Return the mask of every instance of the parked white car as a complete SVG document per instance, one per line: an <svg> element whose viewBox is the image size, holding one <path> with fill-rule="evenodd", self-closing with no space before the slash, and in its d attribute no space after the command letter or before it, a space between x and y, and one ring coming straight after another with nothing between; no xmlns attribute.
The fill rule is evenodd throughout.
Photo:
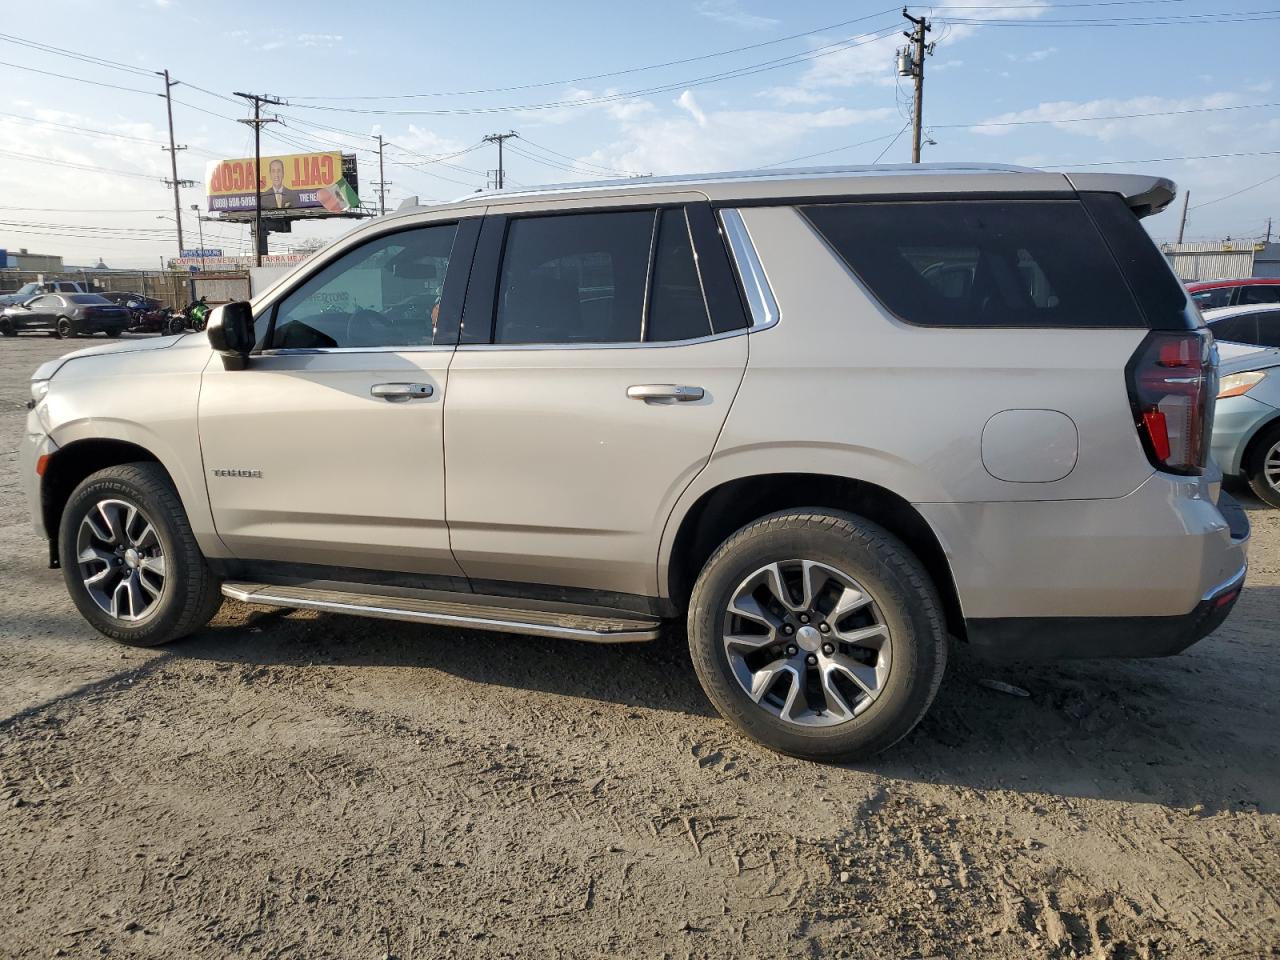
<svg viewBox="0 0 1280 960"><path fill-rule="evenodd" d="M1220 476L1207 457L1216 381L1214 347L1186 293L1138 222L1171 202L1175 187L1159 177L1052 173L998 166L922 166L656 178L483 195L384 217L344 237L254 299L216 309L207 332L78 352L37 370L21 466L34 517L80 611L101 633L127 644L161 644L201 628L226 595L253 603L602 642L652 640L665 620L686 621L694 666L712 703L751 737L786 753L828 760L865 756L899 741L925 713L943 676L949 640L1017 657L1166 655L1208 635L1230 612L1245 579L1248 521L1220 495Z"/></svg>

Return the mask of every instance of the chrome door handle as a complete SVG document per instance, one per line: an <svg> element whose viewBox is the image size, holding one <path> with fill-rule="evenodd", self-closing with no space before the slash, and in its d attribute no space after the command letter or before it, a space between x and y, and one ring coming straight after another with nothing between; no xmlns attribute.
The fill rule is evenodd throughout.
<svg viewBox="0 0 1280 960"><path fill-rule="evenodd" d="M656 404L668 404L680 402L689 402L703 399L705 392L702 387L670 384L641 384L629 386L626 393L629 398L642 400L647 403Z"/></svg>
<svg viewBox="0 0 1280 960"><path fill-rule="evenodd" d="M431 397L434 391L430 384L393 382L376 384L372 386L370 392L373 397L383 399L389 402L402 402L415 399L423 399Z"/></svg>

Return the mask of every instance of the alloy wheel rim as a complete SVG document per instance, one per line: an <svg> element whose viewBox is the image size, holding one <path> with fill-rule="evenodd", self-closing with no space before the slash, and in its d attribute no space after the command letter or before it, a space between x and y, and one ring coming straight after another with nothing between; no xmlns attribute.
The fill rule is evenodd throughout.
<svg viewBox="0 0 1280 960"><path fill-rule="evenodd" d="M93 505L83 518L78 531L76 547L79 572L86 591L103 612L116 619L128 622L142 621L154 613L165 590L167 572L164 551L155 527L143 511L133 503L119 499L104 499Z"/></svg>
<svg viewBox="0 0 1280 960"><path fill-rule="evenodd" d="M1263 466L1263 475L1268 485L1280 494L1280 442L1276 442L1266 453Z"/></svg>
<svg viewBox="0 0 1280 960"><path fill-rule="evenodd" d="M767 564L747 576L732 593L725 614L723 644L735 681L755 704L786 723L802 727L824 727L849 722L872 705L885 689L892 663L892 636L874 596L854 578L833 566L804 558Z"/></svg>

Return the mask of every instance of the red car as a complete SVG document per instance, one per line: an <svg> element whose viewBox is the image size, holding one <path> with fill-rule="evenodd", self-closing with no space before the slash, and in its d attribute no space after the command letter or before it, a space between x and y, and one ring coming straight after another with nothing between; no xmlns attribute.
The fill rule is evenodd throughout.
<svg viewBox="0 0 1280 960"><path fill-rule="evenodd" d="M1280 303L1280 278L1246 278L1190 282L1186 286L1200 310L1222 307L1249 304Z"/></svg>

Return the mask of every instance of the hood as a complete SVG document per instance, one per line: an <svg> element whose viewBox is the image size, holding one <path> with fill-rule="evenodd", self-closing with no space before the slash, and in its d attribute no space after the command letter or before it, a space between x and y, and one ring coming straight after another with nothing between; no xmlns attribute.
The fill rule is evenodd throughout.
<svg viewBox="0 0 1280 960"><path fill-rule="evenodd" d="M159 350L171 347L194 334L181 334L170 336L123 340L113 343L77 350L41 365L34 373L32 379L38 380L52 378L68 361L110 354L119 354Z"/></svg>
<svg viewBox="0 0 1280 960"><path fill-rule="evenodd" d="M1220 360L1218 373L1223 376L1251 370L1262 370L1280 366L1280 348L1261 348L1254 346L1222 342L1218 342Z"/></svg>

